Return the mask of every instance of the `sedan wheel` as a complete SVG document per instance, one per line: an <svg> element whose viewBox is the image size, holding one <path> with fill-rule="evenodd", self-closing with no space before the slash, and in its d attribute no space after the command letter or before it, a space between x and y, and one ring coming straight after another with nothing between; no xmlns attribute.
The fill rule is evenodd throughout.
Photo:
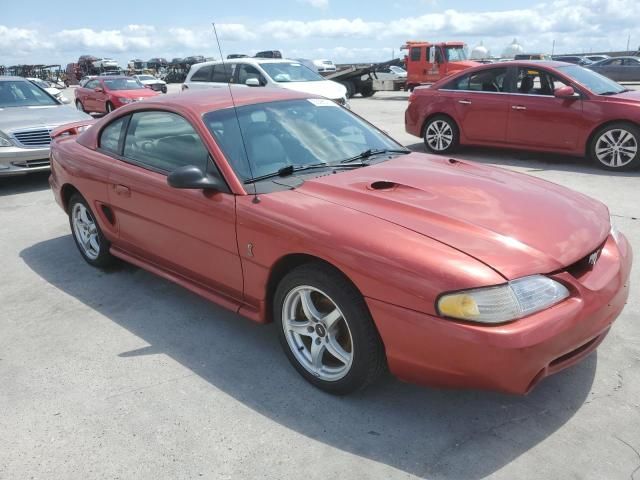
<svg viewBox="0 0 640 480"><path fill-rule="evenodd" d="M75 104L78 111L85 112L83 105L80 100L76 100Z"/></svg>
<svg viewBox="0 0 640 480"><path fill-rule="evenodd" d="M307 264L290 271L279 284L274 299L274 316L280 324L279 335L281 343L291 363L305 379L317 387L330 393L342 395L361 389L375 380L383 370L386 363L382 343L362 296L344 276L325 264Z"/></svg>
<svg viewBox="0 0 640 480"><path fill-rule="evenodd" d="M639 145L640 133L638 129L632 125L620 124L615 125L611 125L598 133L594 138L591 148L591 153L594 160L598 162L599 166L611 170L627 170L636 168L640 166L639 151Z"/></svg>
<svg viewBox="0 0 640 480"><path fill-rule="evenodd" d="M353 344L351 332L342 312L328 295L320 290L310 286L306 285L292 289L287 295L284 301L282 323L288 344L297 361L309 372L324 381L332 381L342 379L349 371L353 358Z"/></svg>
<svg viewBox="0 0 640 480"><path fill-rule="evenodd" d="M457 127L453 121L447 117L443 116L436 116L429 120L425 126L424 131L424 142L427 150L436 153L448 153L453 151L458 145L459 139L459 135Z"/></svg>
<svg viewBox="0 0 640 480"><path fill-rule="evenodd" d="M111 102L107 102L106 105L106 111L107 113L111 113L114 109L113 104Z"/></svg>
<svg viewBox="0 0 640 480"><path fill-rule="evenodd" d="M105 267L112 263L113 258L109 252L109 243L102 233L93 213L84 199L78 194L74 194L69 201L69 219L74 239L77 246L84 259L90 264L97 267Z"/></svg>

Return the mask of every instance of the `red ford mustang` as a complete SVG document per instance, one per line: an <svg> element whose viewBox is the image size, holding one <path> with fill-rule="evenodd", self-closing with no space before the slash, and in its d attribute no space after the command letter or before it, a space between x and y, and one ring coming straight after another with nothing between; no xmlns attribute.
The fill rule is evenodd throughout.
<svg viewBox="0 0 640 480"><path fill-rule="evenodd" d="M632 91L595 72L576 65L560 62L527 62L518 61L480 66L440 81L427 88L417 88L410 97L405 116L406 132L423 138L428 150L437 153L450 153L460 144L511 148L555 152L578 156L588 156L600 167L613 170L626 170L640 167L640 91Z"/></svg>
<svg viewBox="0 0 640 480"><path fill-rule="evenodd" d="M144 86L137 80L132 77L108 76L94 78L75 90L75 104L78 109L85 112L108 113L124 105L158 95L158 92Z"/></svg>
<svg viewBox="0 0 640 480"><path fill-rule="evenodd" d="M579 361L597 347L626 303L632 251L625 237L612 228L606 206L583 195L531 177L483 165L409 152L375 127L331 101L285 90L236 88L234 109L227 89L190 92L174 98L165 96L126 106L92 124L70 124L53 132L51 186L58 202L68 215L73 237L85 261L102 268L118 257L173 281L258 323L276 321L283 349L298 372L317 387L336 394L349 393L374 381L386 366L401 379L431 385L492 389L525 394L542 378Z"/></svg>

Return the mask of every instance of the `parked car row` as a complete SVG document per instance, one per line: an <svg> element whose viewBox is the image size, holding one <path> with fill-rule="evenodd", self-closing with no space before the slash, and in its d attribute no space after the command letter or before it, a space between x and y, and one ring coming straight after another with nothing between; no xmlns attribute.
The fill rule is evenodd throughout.
<svg viewBox="0 0 640 480"><path fill-rule="evenodd" d="M0 80L0 109L24 108L36 115L74 114L51 132L0 126L0 160L4 148L26 149L52 139L50 184L57 202L68 216L72 237L83 260L97 268L106 268L118 258L151 271L258 323L275 322L283 351L299 374L316 387L334 394L349 394L374 382L387 368L401 379L427 385L489 389L524 395L546 377L582 360L602 342L628 298L632 254L629 242L612 224L606 206L581 194L516 172L450 158L448 153L463 143L590 155L603 168L621 170L638 167L640 95L590 70L562 62L518 61L473 67L413 92L405 116L407 131L423 138L427 150L441 155L412 152L346 108L331 83L295 61L238 58L230 62L205 62L192 67L181 95L162 96L129 77L95 77L75 91L78 110L109 112L98 120L63 105L45 91L24 79Z"/></svg>

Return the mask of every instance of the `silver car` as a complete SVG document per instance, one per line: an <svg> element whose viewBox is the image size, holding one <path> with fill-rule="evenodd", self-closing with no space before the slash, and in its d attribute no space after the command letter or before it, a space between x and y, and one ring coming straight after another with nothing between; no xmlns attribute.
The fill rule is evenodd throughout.
<svg viewBox="0 0 640 480"><path fill-rule="evenodd" d="M22 77L0 77L0 176L22 174L49 169L49 145L51 141L50 133L55 127L68 123L92 119L88 115L60 102L45 91Z"/></svg>

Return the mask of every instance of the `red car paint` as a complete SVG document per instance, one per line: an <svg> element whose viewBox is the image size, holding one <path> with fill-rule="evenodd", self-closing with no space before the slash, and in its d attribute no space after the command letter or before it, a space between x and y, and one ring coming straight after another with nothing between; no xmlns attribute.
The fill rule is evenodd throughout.
<svg viewBox="0 0 640 480"><path fill-rule="evenodd" d="M145 88L129 90L111 90L104 81L121 78L134 79L131 77L108 76L106 77L97 77L93 80L98 80L99 86L95 88L91 88L79 87L75 89L76 106L79 101L86 112L107 113L107 104L110 102L114 109L124 106L128 103L121 100L124 98L133 101L138 101L152 97L157 96L159 93L149 88Z"/></svg>
<svg viewBox="0 0 640 480"><path fill-rule="evenodd" d="M417 88L411 95L409 105L405 113L405 127L407 132L422 138L426 120L437 114L447 115L455 121L460 131L460 144L553 152L576 156L584 156L594 133L602 126L611 122L620 121L640 125L640 91L630 91L613 96L597 95L565 74L558 67L569 65L562 62L547 61L543 62L512 61L475 67L438 82L428 88ZM494 68L512 68L525 67L548 72L574 87L580 96L575 98L509 93L454 91L445 88L449 83L464 75Z"/></svg>
<svg viewBox="0 0 640 480"><path fill-rule="evenodd" d="M333 265L354 283L364 297L381 336L391 372L402 379L423 384L492 389L523 394L546 375L572 365L596 348L626 303L632 251L625 237L612 238L607 207L588 197L538 179L492 167L415 153L370 166L304 181L301 187L259 195L258 203L240 182L201 120L203 113L231 106L227 89L185 93L174 99L166 96L127 106L99 120L78 136L53 134L51 184L56 200L64 209L75 188L90 204L114 255L171 280L256 322L269 323L274 279L288 264L318 259ZM100 130L119 116L144 109L158 109L178 113L188 120L201 136L229 186L230 193L172 189L165 176L121 161L96 150ZM512 323L490 326L455 321L437 316L435 301L443 292L500 284L518 276L548 274L568 287L572 296L557 305ZM233 94L238 105L307 97L287 90L239 89ZM577 269L571 266L603 245L602 254L592 270ZM111 221L100 207L109 206L115 215ZM374 189L373 182L387 182L384 189Z"/></svg>

